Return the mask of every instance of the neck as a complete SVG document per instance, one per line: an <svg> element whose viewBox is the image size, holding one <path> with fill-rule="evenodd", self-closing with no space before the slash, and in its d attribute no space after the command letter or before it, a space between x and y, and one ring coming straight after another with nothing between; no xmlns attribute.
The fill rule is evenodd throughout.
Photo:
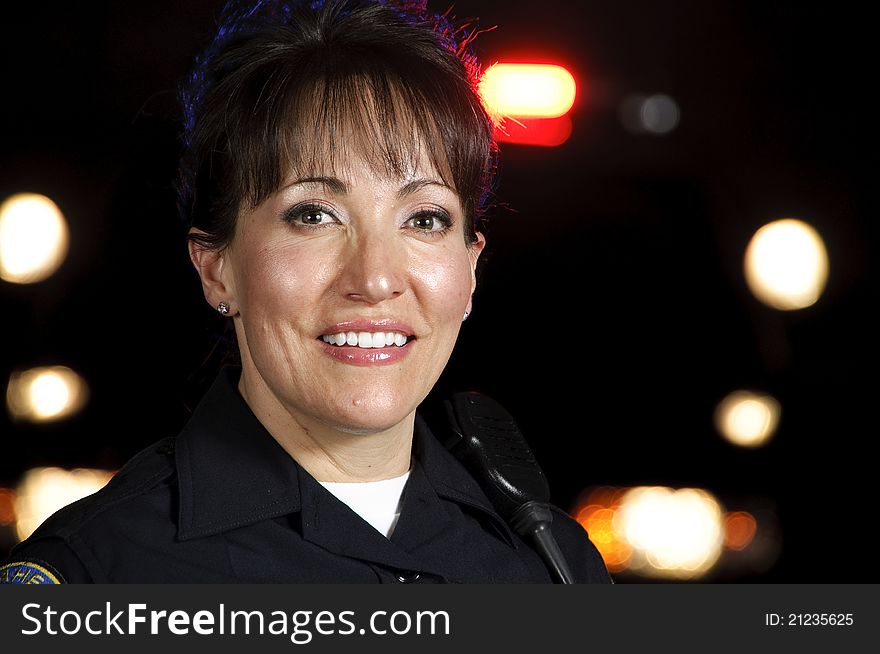
<svg viewBox="0 0 880 654"><path fill-rule="evenodd" d="M290 409L272 392L258 374L249 375L244 368L237 389L257 418L287 453L316 480L330 482L362 482L388 479L402 475L409 469L415 416L414 411L401 422L388 429L367 434L347 432Z"/></svg>

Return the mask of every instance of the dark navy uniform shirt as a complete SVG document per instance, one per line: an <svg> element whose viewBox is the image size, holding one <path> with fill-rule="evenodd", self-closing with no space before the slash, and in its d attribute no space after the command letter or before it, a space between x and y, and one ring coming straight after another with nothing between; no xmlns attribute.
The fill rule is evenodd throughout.
<svg viewBox="0 0 880 654"><path fill-rule="evenodd" d="M499 517L477 483L432 434L421 418L416 419L412 471L404 490L399 520L389 540L324 488L283 450L255 417L236 389L240 370L228 367L220 374L178 437L165 439L139 453L121 469L104 489L59 511L14 550L0 573L0 581L128 583L334 583L550 583L552 579L539 556ZM604 562L582 527L558 508L551 527L578 583L611 583Z"/></svg>

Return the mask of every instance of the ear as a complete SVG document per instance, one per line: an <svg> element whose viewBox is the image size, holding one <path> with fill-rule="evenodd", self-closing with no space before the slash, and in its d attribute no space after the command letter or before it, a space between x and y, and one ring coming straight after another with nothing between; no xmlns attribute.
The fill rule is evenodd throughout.
<svg viewBox="0 0 880 654"><path fill-rule="evenodd" d="M237 305L229 268L227 261L228 251L224 248L211 248L190 239L188 243L189 256L201 280L204 296L209 304L216 309L221 302L226 303L230 308L229 316L237 313ZM204 233L194 228L190 230L190 235Z"/></svg>
<svg viewBox="0 0 880 654"><path fill-rule="evenodd" d="M477 282L476 275L476 270L478 259L486 244L485 236L480 232L476 232L476 241L468 245L469 255L470 260L472 277L471 296L472 296L476 289ZM467 313L470 313L472 308L472 300L469 300L467 307Z"/></svg>

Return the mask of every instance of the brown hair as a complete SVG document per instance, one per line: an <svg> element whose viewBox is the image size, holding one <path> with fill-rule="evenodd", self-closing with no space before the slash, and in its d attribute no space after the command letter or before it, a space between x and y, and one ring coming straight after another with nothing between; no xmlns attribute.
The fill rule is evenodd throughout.
<svg viewBox="0 0 880 654"><path fill-rule="evenodd" d="M468 27L454 28L446 16L427 12L424 2L348 0L231 3L226 6L217 36L197 62L180 95L184 108L184 149L178 176L179 207L186 224L203 232L189 237L205 247L222 248L232 240L239 211L257 206L279 189L290 171L308 176L345 162L351 147L369 146L372 162L397 176L414 164L422 146L438 173L458 193L465 215L465 238L472 243L490 195L497 155L492 122L481 102L476 86L480 71L469 44L474 34ZM362 135L357 144L343 137L347 132ZM332 161L315 160L328 152Z"/></svg>

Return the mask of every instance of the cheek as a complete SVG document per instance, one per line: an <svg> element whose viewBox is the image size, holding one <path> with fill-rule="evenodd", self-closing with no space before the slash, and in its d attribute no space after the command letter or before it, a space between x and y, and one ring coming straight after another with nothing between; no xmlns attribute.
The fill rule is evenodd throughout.
<svg viewBox="0 0 880 654"><path fill-rule="evenodd" d="M288 246L278 246L255 249L247 253L240 279L236 279L236 287L245 291L240 294L240 304L243 317L257 318L261 316L285 315L308 316L307 310L324 292L332 277L333 266L327 252L312 248Z"/></svg>
<svg viewBox="0 0 880 654"><path fill-rule="evenodd" d="M417 258L413 266L413 277L426 300L435 308L438 317L458 323L461 319L471 293L472 283L472 274L467 250L455 250L435 253Z"/></svg>

